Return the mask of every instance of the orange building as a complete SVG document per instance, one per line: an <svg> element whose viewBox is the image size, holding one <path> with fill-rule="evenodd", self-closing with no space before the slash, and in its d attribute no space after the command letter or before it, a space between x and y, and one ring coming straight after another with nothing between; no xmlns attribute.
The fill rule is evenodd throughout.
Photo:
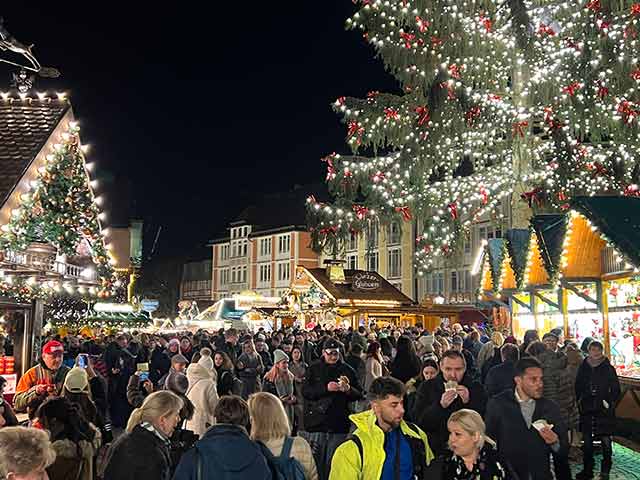
<svg viewBox="0 0 640 480"><path fill-rule="evenodd" d="M258 204L248 207L227 228L224 236L208 243L212 248L212 301L250 290L265 296L281 296L290 286L297 265L313 268L319 266L319 256L310 249L310 235L307 229L305 217L305 199L309 192L301 187L290 192L267 195Z"/></svg>

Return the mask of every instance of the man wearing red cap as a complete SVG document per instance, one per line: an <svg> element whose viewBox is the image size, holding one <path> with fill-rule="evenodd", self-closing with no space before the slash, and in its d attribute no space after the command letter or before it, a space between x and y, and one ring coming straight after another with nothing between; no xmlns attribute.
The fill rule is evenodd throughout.
<svg viewBox="0 0 640 480"><path fill-rule="evenodd" d="M42 351L42 358L38 364L27 371L21 378L16 388L16 393L14 399L14 403L16 411L25 412L29 402L37 396L46 395L58 395L62 388L66 376L70 369L69 367L63 365L63 359L64 349L63 344L55 340L51 340L44 345Z"/></svg>

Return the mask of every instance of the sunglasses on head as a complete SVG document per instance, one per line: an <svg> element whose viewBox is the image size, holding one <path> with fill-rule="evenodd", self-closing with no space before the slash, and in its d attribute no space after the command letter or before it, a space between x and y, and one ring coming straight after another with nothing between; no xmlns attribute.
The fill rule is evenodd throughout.
<svg viewBox="0 0 640 480"><path fill-rule="evenodd" d="M326 349L325 352L326 353L329 355L339 355L339 350L337 349Z"/></svg>

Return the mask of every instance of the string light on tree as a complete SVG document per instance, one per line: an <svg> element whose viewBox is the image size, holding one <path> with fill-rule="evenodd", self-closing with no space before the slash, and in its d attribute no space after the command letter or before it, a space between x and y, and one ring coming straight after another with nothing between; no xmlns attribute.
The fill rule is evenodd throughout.
<svg viewBox="0 0 640 480"><path fill-rule="evenodd" d="M361 31L399 83L403 94L372 92L364 99L341 97L333 105L347 126L347 141L353 155L333 155L327 165L327 182L335 201L327 205L308 199L309 219L315 249L335 252L351 233L364 231L372 221L418 220L416 260L419 269L428 270L436 259L458 252L473 222L484 214L500 219L500 204L516 191L523 192L521 200L535 210L566 209L573 195L636 194L631 186L640 184L640 97L638 68L640 9L637 2L608 0L573 2L540 1L532 5L523 0L493 1L355 0L360 9L347 21L347 28Z"/></svg>

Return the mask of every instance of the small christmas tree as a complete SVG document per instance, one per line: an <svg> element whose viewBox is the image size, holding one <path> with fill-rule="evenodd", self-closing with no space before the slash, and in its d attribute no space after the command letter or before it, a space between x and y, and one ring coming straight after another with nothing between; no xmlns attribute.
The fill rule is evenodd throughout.
<svg viewBox="0 0 640 480"><path fill-rule="evenodd" d="M370 92L365 99L340 97L333 106L346 123L351 156L332 154L322 160L327 163L327 181L335 202L325 205L311 197L307 200L314 248L337 252L342 239L364 230L371 221L418 220L417 265L428 270L436 258L454 254L472 223L482 215L497 215L501 202L514 198L534 209L564 209L573 196L600 194L637 195L640 164L640 66L639 62L640 4L627 0L552 1L360 0L358 12L346 22L349 29L359 29L400 84L401 94Z"/></svg>

